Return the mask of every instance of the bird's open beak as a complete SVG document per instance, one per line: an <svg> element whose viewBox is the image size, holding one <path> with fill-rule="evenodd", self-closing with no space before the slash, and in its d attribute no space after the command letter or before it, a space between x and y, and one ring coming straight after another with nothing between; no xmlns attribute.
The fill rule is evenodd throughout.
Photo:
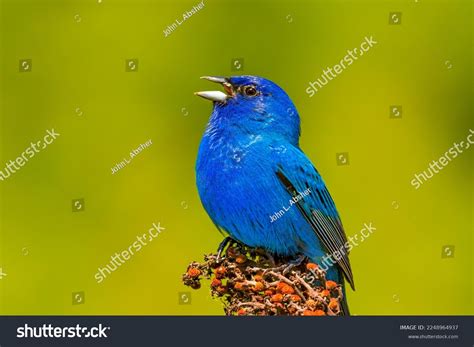
<svg viewBox="0 0 474 347"><path fill-rule="evenodd" d="M223 86L225 93L220 91L206 91L196 92L195 95L199 96L212 101L217 102L224 103L229 97L233 97L235 94L234 89L232 85L227 78L222 77L208 76L204 76L200 78L216 83L220 83Z"/></svg>

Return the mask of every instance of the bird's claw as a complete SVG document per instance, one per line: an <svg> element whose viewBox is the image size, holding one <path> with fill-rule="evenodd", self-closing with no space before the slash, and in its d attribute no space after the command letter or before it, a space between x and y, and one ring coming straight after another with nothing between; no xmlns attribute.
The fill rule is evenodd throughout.
<svg viewBox="0 0 474 347"><path fill-rule="evenodd" d="M228 236L224 238L224 239L220 244L217 251L217 257L216 262L219 263L223 260L223 256L222 254L227 246L233 241L236 242L229 236Z"/></svg>
<svg viewBox="0 0 474 347"><path fill-rule="evenodd" d="M306 260L306 256L305 255L301 255L296 258L296 259L289 261L288 265L284 268L282 272L285 276L294 268L300 265Z"/></svg>
<svg viewBox="0 0 474 347"><path fill-rule="evenodd" d="M306 260L306 256L301 254L298 258L288 261L288 263L277 267L270 268L264 271L269 271L282 272L283 275L287 275L292 269L300 265Z"/></svg>

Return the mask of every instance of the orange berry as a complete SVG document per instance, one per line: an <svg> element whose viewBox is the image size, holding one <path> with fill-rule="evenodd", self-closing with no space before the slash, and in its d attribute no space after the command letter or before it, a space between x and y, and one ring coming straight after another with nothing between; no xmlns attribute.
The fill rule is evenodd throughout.
<svg viewBox="0 0 474 347"><path fill-rule="evenodd" d="M264 286L262 282L256 282L253 288L254 291L258 292L263 290L264 288Z"/></svg>
<svg viewBox="0 0 474 347"><path fill-rule="evenodd" d="M217 287L217 292L220 294L225 294L227 292L227 288L222 286L218 286L220 287Z"/></svg>
<svg viewBox="0 0 474 347"><path fill-rule="evenodd" d="M277 283L276 289L277 291L281 291L284 286L288 286L287 285L285 282L281 282L281 281Z"/></svg>
<svg viewBox="0 0 474 347"><path fill-rule="evenodd" d="M285 284L287 285L282 286L281 291L284 294L292 294L294 293L294 289L289 285Z"/></svg>
<svg viewBox="0 0 474 347"><path fill-rule="evenodd" d="M227 270L226 269L224 266L220 266L215 270L215 274L216 278L223 278L225 275Z"/></svg>
<svg viewBox="0 0 474 347"><path fill-rule="evenodd" d="M318 267L318 265L314 263L310 263L312 262L306 264L306 269L309 270L316 270Z"/></svg>
<svg viewBox="0 0 474 347"><path fill-rule="evenodd" d="M336 282L329 280L327 281L326 282L326 289L331 290L335 289L338 286Z"/></svg>
<svg viewBox="0 0 474 347"><path fill-rule="evenodd" d="M337 299L333 298L332 299L331 297L330 302L328 306L332 311L339 311L339 303Z"/></svg>
<svg viewBox="0 0 474 347"><path fill-rule="evenodd" d="M221 280L220 280L216 278L214 278L211 283L212 288L213 287L216 287L221 286L222 283Z"/></svg>
<svg viewBox="0 0 474 347"><path fill-rule="evenodd" d="M301 297L300 296L295 294L296 295L291 295L291 300L295 302L297 302L301 301Z"/></svg>
<svg viewBox="0 0 474 347"><path fill-rule="evenodd" d="M238 282L234 284L234 289L238 290L242 290L244 288L244 284L242 282Z"/></svg>
<svg viewBox="0 0 474 347"><path fill-rule="evenodd" d="M236 257L236 262L239 264L243 264L247 261L247 257L244 255L240 255Z"/></svg>
<svg viewBox="0 0 474 347"><path fill-rule="evenodd" d="M330 294L329 290L326 290L326 289L322 291L321 294L323 297L329 297L330 295Z"/></svg>
<svg viewBox="0 0 474 347"><path fill-rule="evenodd" d="M324 316L327 314L322 310L315 310L314 313L315 316Z"/></svg>
<svg viewBox="0 0 474 347"><path fill-rule="evenodd" d="M265 290L264 294L266 295L264 296L272 296L274 292L271 290Z"/></svg>
<svg viewBox="0 0 474 347"><path fill-rule="evenodd" d="M310 308L314 309L316 306L316 301L315 301L311 299L310 299L306 301L306 305Z"/></svg>
<svg viewBox="0 0 474 347"><path fill-rule="evenodd" d="M278 293L276 294L275 294L271 297L271 301L274 302L281 302L283 299L283 295Z"/></svg>
<svg viewBox="0 0 474 347"><path fill-rule="evenodd" d="M262 275L257 274L255 275L254 276L254 280L257 281L262 281L263 279Z"/></svg>
<svg viewBox="0 0 474 347"><path fill-rule="evenodd" d="M246 310L242 308L237 311L237 315L246 315Z"/></svg>
<svg viewBox="0 0 474 347"><path fill-rule="evenodd" d="M198 277L201 273L201 271L197 268L191 267L187 272L188 276L193 277L191 278L195 278Z"/></svg>
<svg viewBox="0 0 474 347"><path fill-rule="evenodd" d="M306 310L303 312L303 316L314 316L314 311L310 310Z"/></svg>
<svg viewBox="0 0 474 347"><path fill-rule="evenodd" d="M221 265L222 266L220 266L216 269L216 273L223 274L225 274L227 271L225 267Z"/></svg>

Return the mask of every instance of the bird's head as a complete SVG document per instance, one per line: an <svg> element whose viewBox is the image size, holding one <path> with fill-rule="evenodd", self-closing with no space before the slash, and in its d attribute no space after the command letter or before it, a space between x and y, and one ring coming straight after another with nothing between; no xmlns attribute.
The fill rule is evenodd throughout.
<svg viewBox="0 0 474 347"><path fill-rule="evenodd" d="M300 122L298 113L292 101L282 88L271 81L261 77L252 76L216 77L206 76L201 78L222 85L224 91L205 91L194 93L213 102L214 108L209 124L212 127L225 127L253 135L266 135L276 137L281 137L297 145L300 132Z"/></svg>

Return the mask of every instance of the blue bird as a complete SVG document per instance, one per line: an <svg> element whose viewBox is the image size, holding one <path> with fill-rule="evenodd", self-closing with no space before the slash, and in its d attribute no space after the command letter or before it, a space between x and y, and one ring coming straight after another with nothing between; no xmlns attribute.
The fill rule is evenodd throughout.
<svg viewBox="0 0 474 347"><path fill-rule="evenodd" d="M217 228L231 238L251 247L259 247L279 256L298 257L305 256L322 266L323 256L338 254L334 266L327 267L327 278L343 285L345 278L354 290L353 276L348 256L347 241L337 210L321 176L299 146L300 128L300 119L295 106L283 89L269 80L254 76L239 76L227 78L205 76L204 79L221 84L224 91L206 91L194 93L213 102L213 110L200 144L196 165L197 186L202 204ZM343 314L349 314L347 304L344 299Z"/></svg>

